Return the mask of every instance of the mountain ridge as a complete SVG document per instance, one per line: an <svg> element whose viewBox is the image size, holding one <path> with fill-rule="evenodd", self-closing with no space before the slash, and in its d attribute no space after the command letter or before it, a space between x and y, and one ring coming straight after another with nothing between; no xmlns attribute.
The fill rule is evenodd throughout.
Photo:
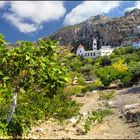
<svg viewBox="0 0 140 140"><path fill-rule="evenodd" d="M52 39L52 40L56 39L60 41L60 45L65 45L63 46L72 45L75 49L80 43L84 45L86 49L91 49L92 43L92 37L94 36L97 38L98 42L98 46L100 49L100 46L105 45L109 45L113 47L117 47L123 45L128 45L135 41L140 39L140 28L138 28L140 25L140 9L135 9L131 11L126 11L124 14L124 16L118 17L111 17L102 15L92 16L88 19L78 24L70 26L66 26L66 27L60 29L54 33L50 35L43 37L45 39Z"/></svg>

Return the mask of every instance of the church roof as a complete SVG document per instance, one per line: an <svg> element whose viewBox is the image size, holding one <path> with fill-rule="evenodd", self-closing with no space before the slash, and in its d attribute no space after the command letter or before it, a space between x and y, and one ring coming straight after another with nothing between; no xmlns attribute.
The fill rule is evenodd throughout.
<svg viewBox="0 0 140 140"><path fill-rule="evenodd" d="M79 48L84 48L84 46L80 44L78 47Z"/></svg>

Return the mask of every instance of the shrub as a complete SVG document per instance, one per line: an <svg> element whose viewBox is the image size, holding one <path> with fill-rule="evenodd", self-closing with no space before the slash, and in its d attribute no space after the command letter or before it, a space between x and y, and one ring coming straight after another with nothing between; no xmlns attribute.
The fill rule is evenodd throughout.
<svg viewBox="0 0 140 140"><path fill-rule="evenodd" d="M83 88L83 86L79 85L75 85L73 86L69 86L64 89L64 94L69 95L67 96L75 95L79 93L81 93L81 92Z"/></svg>
<svg viewBox="0 0 140 140"><path fill-rule="evenodd" d="M73 101L68 97L67 96L62 94L56 95L54 97L50 98L46 97L45 95L34 92L29 91L25 94L21 92L20 91L18 98L18 102L17 107L14 114L11 122L7 125L5 122L4 114L6 115L10 105L10 103L7 108L3 108L6 110L0 110L1 115L0 118L2 115L2 120L0 120L1 125L0 126L0 134L2 135L6 135L6 134L14 136L18 136L17 135L21 136L27 133L33 125L35 125L38 121L39 120L43 120L47 117L48 118L52 117L60 121L64 121L63 120L79 114L79 104L78 104L74 101ZM6 98L5 100L5 105L6 103Z"/></svg>
<svg viewBox="0 0 140 140"><path fill-rule="evenodd" d="M115 95L115 91L110 91L112 92L99 92L99 99L102 99L107 100L112 99Z"/></svg>
<svg viewBox="0 0 140 140"><path fill-rule="evenodd" d="M98 69L96 73L98 77L99 77L102 82L104 86L109 86L109 85L112 81L116 79L117 74L118 74L116 70L110 66L106 66L103 68Z"/></svg>
<svg viewBox="0 0 140 140"><path fill-rule="evenodd" d="M27 132L33 124L34 124L39 120L43 120L47 117L53 117L58 118L62 120L78 113L78 105L68 97L63 95L62 92L64 88L67 84L67 69L63 66L62 66L57 63L58 57L57 52L57 48L58 42L54 41L49 41L51 40L46 41L42 39L37 42L35 47L31 42L20 42L18 47L9 49L5 48L5 41L3 40L3 36L0 35L0 108L1 106L0 113L0 133L4 133L5 130L8 135L21 135Z"/></svg>
<svg viewBox="0 0 140 140"><path fill-rule="evenodd" d="M106 66L111 65L111 60L110 56L103 56L101 59L101 66Z"/></svg>
<svg viewBox="0 0 140 140"><path fill-rule="evenodd" d="M52 100L48 100L50 101L48 104L47 108L49 115L50 115L56 119L60 120L58 121L63 121L64 119L71 118L73 116L75 116L79 114L80 104L76 103L76 101L73 101L68 97L62 94L63 95L60 95L54 96Z"/></svg>
<svg viewBox="0 0 140 140"><path fill-rule="evenodd" d="M78 77L77 81L80 85L84 85L85 83L85 79L83 75L82 74L78 74L78 76L76 77Z"/></svg>
<svg viewBox="0 0 140 140"><path fill-rule="evenodd" d="M113 64L111 65L113 66L106 66L102 68L99 68L96 72L97 76L99 77L102 82L104 86L109 86L112 82L116 80L120 80L122 82L127 85L131 80L131 74L128 70L128 67L120 61L118 62L117 62Z"/></svg>
<svg viewBox="0 0 140 140"><path fill-rule="evenodd" d="M98 79L97 78L94 82L86 84L84 88L82 90L83 94L84 93L88 91L91 91L102 85L100 80Z"/></svg>

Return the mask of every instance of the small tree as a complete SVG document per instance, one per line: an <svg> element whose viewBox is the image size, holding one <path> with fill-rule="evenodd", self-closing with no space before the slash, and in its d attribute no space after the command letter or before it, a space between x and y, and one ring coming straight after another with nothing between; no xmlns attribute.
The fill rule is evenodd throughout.
<svg viewBox="0 0 140 140"><path fill-rule="evenodd" d="M67 82L66 75L66 69L58 64L57 63L57 47L56 47L58 43L55 41L46 41L41 39L37 45L35 46L31 44L33 43L27 42L20 42L18 47L16 48L7 49L5 46L4 36L0 34L0 84L8 89L11 89L13 92L13 98L10 111L8 116L7 118L7 122L8 124L11 120L13 115L17 104L17 97L20 90L28 91L29 89L33 91L37 92L41 94L44 94L49 97L53 97L53 95L58 94L60 90L59 89L65 86L66 82Z"/></svg>

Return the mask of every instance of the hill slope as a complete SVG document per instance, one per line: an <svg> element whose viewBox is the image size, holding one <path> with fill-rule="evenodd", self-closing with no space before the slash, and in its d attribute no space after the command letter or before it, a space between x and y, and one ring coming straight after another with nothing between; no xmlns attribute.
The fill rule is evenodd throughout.
<svg viewBox="0 0 140 140"><path fill-rule="evenodd" d="M98 46L105 45L110 45L114 47L119 46L122 44L126 45L134 41L135 40L140 39L140 14L140 9L135 9L132 11L126 12L123 17L113 18L109 17L100 15L91 17L91 18L79 24L72 26L68 26L63 28L59 30L55 33L51 35L44 37L46 39L50 38L51 39L59 39L60 41L60 45L66 45L70 44L74 46L75 47L77 47L78 44L81 43L87 47L89 50L91 45L93 35L97 37L99 42L98 41Z"/></svg>

